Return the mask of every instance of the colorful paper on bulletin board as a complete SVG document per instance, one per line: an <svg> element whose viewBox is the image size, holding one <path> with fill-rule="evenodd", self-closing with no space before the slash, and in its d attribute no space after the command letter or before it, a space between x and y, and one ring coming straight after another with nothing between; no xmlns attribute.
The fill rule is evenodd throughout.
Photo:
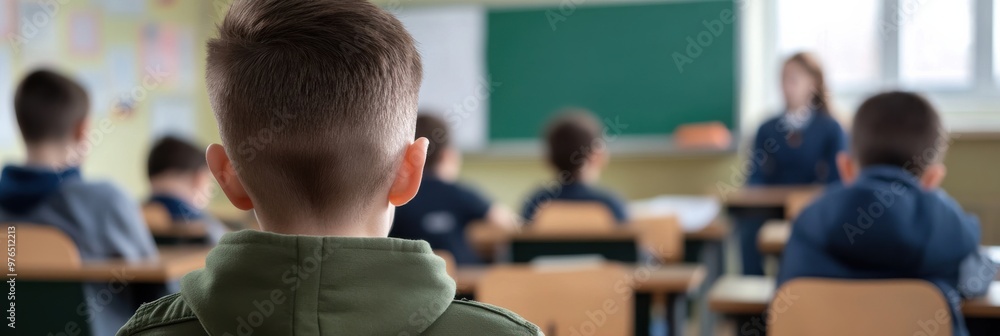
<svg viewBox="0 0 1000 336"><path fill-rule="evenodd" d="M113 14L141 14L146 12L146 0L101 0L102 3L106 11Z"/></svg>
<svg viewBox="0 0 1000 336"><path fill-rule="evenodd" d="M17 0L0 0L0 36L4 37L8 37L8 34L12 33L16 30L17 23L16 12L17 14L16 6Z"/></svg>
<svg viewBox="0 0 1000 336"><path fill-rule="evenodd" d="M109 48L107 54L107 69L109 69L111 89L113 93L113 111L118 113L117 117L129 117L140 102L148 97L148 89L142 86L136 58L137 53L134 48L123 46L116 46Z"/></svg>
<svg viewBox="0 0 1000 336"><path fill-rule="evenodd" d="M26 62L25 66L30 67L55 64L59 55L59 43L57 31L58 17L49 9L52 3L32 0L22 0L19 4L20 19L17 32L20 39L15 51L24 56L20 58ZM57 6L59 2L54 2Z"/></svg>
<svg viewBox="0 0 1000 336"><path fill-rule="evenodd" d="M0 46L0 74L8 74L4 76L0 76L0 147L8 147L14 144L17 140L16 122L13 110L13 105L14 87L13 82L15 79L13 69L13 59L9 50Z"/></svg>
<svg viewBox="0 0 1000 336"><path fill-rule="evenodd" d="M184 55L187 48L185 44L193 43L193 38L181 28L173 24L146 24L142 30L142 38L140 51L143 64L142 70L148 74L155 74L154 79L160 84L171 87L177 86L178 79L184 77L180 73L193 70L183 68L192 66L186 62L182 62L182 57L193 57L193 53L187 52L191 55Z"/></svg>
<svg viewBox="0 0 1000 336"><path fill-rule="evenodd" d="M88 56L97 54L100 50L101 46L101 25L100 20L97 14L92 12L79 12L71 14L68 29L70 52L75 55L84 55Z"/></svg>
<svg viewBox="0 0 1000 336"><path fill-rule="evenodd" d="M195 137L196 125L194 107L192 103L193 98L184 96L175 96L171 97L164 97L156 99L150 106L152 126L151 127L154 139L169 135L174 135L184 137Z"/></svg>

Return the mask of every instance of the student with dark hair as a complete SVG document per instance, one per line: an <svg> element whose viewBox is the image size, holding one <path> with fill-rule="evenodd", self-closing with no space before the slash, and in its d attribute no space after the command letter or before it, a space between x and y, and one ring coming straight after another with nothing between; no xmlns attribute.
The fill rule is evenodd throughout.
<svg viewBox="0 0 1000 336"><path fill-rule="evenodd" d="M457 182L461 164L461 152L454 146L447 124L436 116L424 114L417 117L415 138L428 138L430 143L419 193L407 204L397 208L389 236L397 238L421 240L426 240L434 250L449 250L458 265L476 264L481 262L466 239L465 230L470 223L481 220L505 229L515 229L518 224L515 216L506 208L498 204L494 204L477 192Z"/></svg>
<svg viewBox="0 0 1000 336"><path fill-rule="evenodd" d="M838 163L843 185L832 186L813 204L805 209L795 221L790 239L784 251L778 278L778 286L794 278L807 277L862 279L914 278L928 281L939 287L951 306L956 335L966 334L960 307L960 297L983 296L996 273L996 266L979 254L980 228L978 220L967 213L939 187L946 172L942 160L947 147L946 136L937 113L925 99L910 93L893 92L873 96L861 106L854 118L851 152L839 154Z"/></svg>
<svg viewBox="0 0 1000 336"><path fill-rule="evenodd" d="M550 122L545 137L547 145L547 159L550 166L554 171L557 183L553 186L537 190L526 202L522 213L524 220L530 223L539 207L543 207L546 202L557 200L562 201L593 201L605 204L619 224L627 222L628 218L625 205L620 198L595 186L609 159L609 154L602 138L603 128L599 120L589 111L577 110L567 110L558 115Z"/></svg>
<svg viewBox="0 0 1000 336"><path fill-rule="evenodd" d="M208 165L228 199L239 209L254 211L262 231L249 230L227 233L207 257L205 269L195 271L182 278L181 292L143 306L117 335L461 335L535 335L540 333L535 325L504 309L469 301L455 301L455 281L448 275L445 262L434 254L427 242L387 238L396 206L403 206L416 195L422 180L429 141L413 138L423 66L412 37L394 16L366 0L235 0L219 29L218 37L208 41L207 88L224 145L212 144L207 151Z"/></svg>
<svg viewBox="0 0 1000 336"><path fill-rule="evenodd" d="M203 211L211 192L212 182L204 151L179 138L169 136L161 139L153 146L147 161L148 176L150 180L151 196L147 203L159 204L167 210L174 225L198 225L206 228L207 240L215 245L227 230L223 224Z"/></svg>
<svg viewBox="0 0 1000 336"><path fill-rule="evenodd" d="M63 231L76 245L83 260L103 260L117 258L134 261L155 257L157 252L149 231L141 216L138 204L116 186L106 182L84 181L78 166L89 149L86 135L89 128L89 101L86 91L74 81L52 71L38 70L27 75L17 88L14 99L14 111L26 148L27 157L23 165L6 165L0 177L0 222L50 225ZM91 321L92 333L96 335L110 335L124 324L148 291L139 291L134 284L116 295L107 306L87 308L87 314L94 317ZM93 299L108 284L88 284L83 287L85 295Z"/></svg>
<svg viewBox="0 0 1000 336"><path fill-rule="evenodd" d="M840 177L836 165L836 155L846 147L846 136L840 124L832 117L824 72L818 59L810 53L797 53L784 62L781 83L785 106L781 114L766 121L757 132L752 150L753 170L747 181L750 186L825 184L839 181ZM763 275L763 260L757 244L759 230L769 218L751 215L735 218L735 229L739 238L743 275Z"/></svg>

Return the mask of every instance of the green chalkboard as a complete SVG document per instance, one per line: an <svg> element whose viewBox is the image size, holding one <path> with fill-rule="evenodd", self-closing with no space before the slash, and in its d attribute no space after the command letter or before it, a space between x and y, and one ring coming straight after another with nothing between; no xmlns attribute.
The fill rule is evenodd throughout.
<svg viewBox="0 0 1000 336"><path fill-rule="evenodd" d="M628 135L669 135L679 124L708 121L721 121L731 128L735 127L736 103L736 36L732 1L703 0L605 5L570 5L573 1L564 1L562 6L516 9L494 8L488 12L487 68L492 80L500 83L490 97L489 136L491 141L537 138L552 115L565 107L585 107L599 115L628 125L621 133Z"/></svg>

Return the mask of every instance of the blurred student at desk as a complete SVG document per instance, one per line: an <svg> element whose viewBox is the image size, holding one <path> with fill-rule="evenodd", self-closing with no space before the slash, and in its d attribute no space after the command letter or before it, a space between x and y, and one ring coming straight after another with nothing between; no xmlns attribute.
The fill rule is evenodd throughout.
<svg viewBox="0 0 1000 336"><path fill-rule="evenodd" d="M203 226L210 244L217 244L227 229L222 223L203 211L208 201L212 185L211 174L208 168L204 151L181 139L168 136L158 141L153 147L148 157L147 168L152 192L148 203L162 206L169 214L172 226Z"/></svg>
<svg viewBox="0 0 1000 336"><path fill-rule="evenodd" d="M466 227L473 222L483 220L500 228L513 230L518 225L514 214L501 205L493 203L477 192L457 181L461 165L461 154L451 141L449 128L444 120L432 115L423 114L417 117L415 138L427 138L430 143L419 192L410 202L397 208L389 237L418 240L426 240L434 250L446 250L452 253L458 265L476 264L482 262L466 238Z"/></svg>
<svg viewBox="0 0 1000 336"><path fill-rule="evenodd" d="M846 136L838 122L831 116L823 70L815 56L805 53L799 53L786 60L782 73L782 90L785 102L784 113L765 122L759 129L754 142L751 160L754 168L746 183L750 186L824 184L839 181L840 177L836 167L836 155L844 149ZM735 228L739 237L743 275L764 275L762 257L756 244L759 230L767 219L759 216L743 216L736 218Z"/></svg>
<svg viewBox="0 0 1000 336"><path fill-rule="evenodd" d="M607 206L619 224L625 224L629 219L624 201L620 197L595 186L610 157L606 144L602 138L603 130L602 124L591 112L583 110L569 110L561 113L551 122L545 135L547 146L547 160L555 175L555 183L551 183L533 193L526 202L522 213L524 220L530 223L534 218L540 207L544 207L546 202L553 201L588 202L600 202Z"/></svg>
<svg viewBox="0 0 1000 336"><path fill-rule="evenodd" d="M24 164L6 166L0 178L0 222L44 225L56 227L67 235L75 244L83 261L97 261L120 258L126 261L135 261L155 257L157 253L152 237L143 220L136 202L117 187L107 182L84 181L78 166L89 149L87 137L89 129L89 98L83 87L68 78L50 71L42 70L30 73L16 90L14 108L16 117L26 148L27 158ZM92 323L93 335L110 335L123 325L141 302L158 297L160 289L139 290L137 286L126 286L104 307L88 307L87 314L96 313ZM82 286L86 297L92 298L107 285L94 283Z"/></svg>

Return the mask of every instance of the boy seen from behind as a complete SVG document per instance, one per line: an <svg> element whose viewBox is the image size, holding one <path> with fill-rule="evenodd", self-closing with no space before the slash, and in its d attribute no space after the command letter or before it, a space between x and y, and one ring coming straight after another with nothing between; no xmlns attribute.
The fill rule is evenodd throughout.
<svg viewBox="0 0 1000 336"><path fill-rule="evenodd" d="M619 224L627 222L628 217L624 203L619 197L595 186L609 160L607 146L602 137L603 129L601 122L590 112L578 110L563 111L550 123L545 137L547 144L547 159L550 166L555 172L557 185L550 188L542 188L533 193L526 203L522 213L524 220L528 222L532 221L539 208L549 201L598 202L606 205Z"/></svg>
<svg viewBox="0 0 1000 336"><path fill-rule="evenodd" d="M69 78L48 70L38 70L26 76L16 90L14 104L16 119L25 144L27 157L23 165L6 165L0 177L0 222L44 225L58 228L75 243L83 260L96 261L121 258L130 262L156 257L157 253L152 237L140 213L138 204L116 186L106 182L84 181L79 168L84 155L90 150L87 135L89 128L89 99L84 89ZM123 325L142 301L162 294L162 288L138 289L136 285L127 286L105 305L92 304L85 313L91 316L91 332L96 335L112 334ZM84 296L95 300L98 293L108 287L106 283L84 284Z"/></svg>
<svg viewBox="0 0 1000 336"><path fill-rule="evenodd" d="M205 157L204 151L179 138L169 136L161 139L152 147L147 162L147 171L150 182L151 196L147 203L160 205L167 210L174 225L196 225L204 227L207 234L207 241L216 245L227 230L223 224L203 211L211 195L212 179Z"/></svg>
<svg viewBox="0 0 1000 336"><path fill-rule="evenodd" d="M978 219L967 214L939 186L947 171L942 161L947 139L937 112L925 99L910 93L895 92L878 95L866 101L855 115L850 155L843 152L837 159L844 186L832 187L796 218L780 267L778 286L794 278L807 277L854 279L878 279L909 278L926 280L939 288L951 306L956 335L967 335L959 306L962 298L984 295L996 273L995 265L979 253L980 229Z"/></svg>
<svg viewBox="0 0 1000 336"><path fill-rule="evenodd" d="M447 250L454 256L457 264L476 264L481 262L466 239L465 229L472 222L482 220L505 229L513 229L517 227L516 217L501 205L492 203L477 192L457 182L461 164L461 154L452 141L448 127L442 119L431 115L419 115L416 122L416 138L427 138L430 142L419 193L407 204L397 209L390 236L405 239L426 240L433 249Z"/></svg>
<svg viewBox="0 0 1000 336"><path fill-rule="evenodd" d="M206 259L206 268L184 276L180 293L143 306L118 335L521 335L539 334L537 327L507 310L469 301L454 301L456 283L448 276L443 259L435 256L427 242L387 238L395 208L413 199L420 185L429 141L414 138L417 102L422 73L421 59L409 34L394 16L365 0L235 0L219 29L219 37L208 41L207 86L223 144L208 147L208 165L229 200L239 209L254 210L262 230L227 233Z"/></svg>

